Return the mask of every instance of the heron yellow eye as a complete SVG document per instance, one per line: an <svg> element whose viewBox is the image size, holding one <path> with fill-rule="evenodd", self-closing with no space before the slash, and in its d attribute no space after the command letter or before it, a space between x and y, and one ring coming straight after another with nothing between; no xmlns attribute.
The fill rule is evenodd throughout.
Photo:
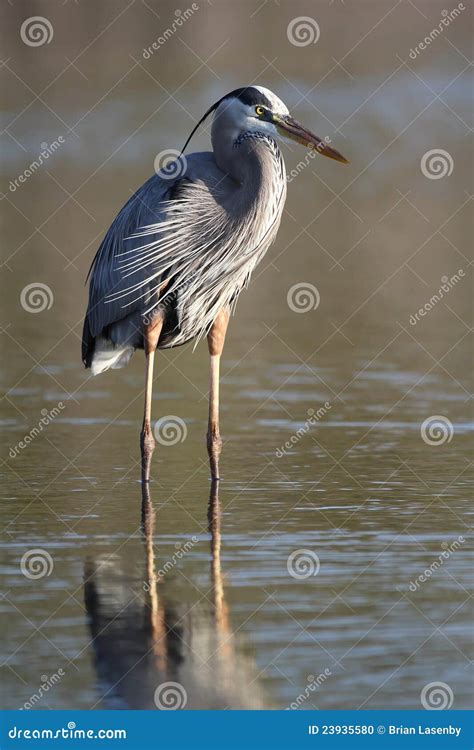
<svg viewBox="0 0 474 750"><path fill-rule="evenodd" d="M265 114L265 110L264 107L260 106L256 106L255 111L258 116L262 116Z"/></svg>

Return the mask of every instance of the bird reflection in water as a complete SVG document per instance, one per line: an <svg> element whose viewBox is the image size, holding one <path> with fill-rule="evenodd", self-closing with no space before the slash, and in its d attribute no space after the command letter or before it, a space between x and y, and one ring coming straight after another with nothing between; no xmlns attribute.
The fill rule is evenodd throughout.
<svg viewBox="0 0 474 750"><path fill-rule="evenodd" d="M208 513L209 530L211 537L210 589L197 605L173 601L173 592L168 581L156 575L154 545L153 540L156 518L150 495L149 484L142 485L142 529L145 550L146 584L137 585L136 580L121 570L116 558L109 555L86 561L84 592L98 682L100 698L95 707L133 709L242 709L249 708L260 709L269 707L258 679L258 670L253 659L238 647L231 627L221 568L221 511L218 493L218 481L211 484Z"/></svg>

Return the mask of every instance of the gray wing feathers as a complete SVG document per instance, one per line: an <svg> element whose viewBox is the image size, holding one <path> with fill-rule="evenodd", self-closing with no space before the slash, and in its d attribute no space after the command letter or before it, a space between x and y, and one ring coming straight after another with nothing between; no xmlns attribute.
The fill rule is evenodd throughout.
<svg viewBox="0 0 474 750"><path fill-rule="evenodd" d="M125 276L117 261L118 257L126 250L134 252L135 248L142 243L132 236L141 226L161 221L162 215L161 204L173 186L161 180L158 176L154 176L141 187L121 210L110 227L94 259L90 273L90 283L89 306L87 314L92 335L96 336L108 325L119 320L135 310L138 306L124 307L124 301L114 302L115 297L119 297L123 290L130 286L130 281Z"/></svg>
<svg viewBox="0 0 474 750"><path fill-rule="evenodd" d="M100 246L91 266L88 277L90 277L89 302L84 325L82 358L89 367L94 345L94 339L109 326L122 320L135 313L138 322L139 313L143 306L139 299L120 299L124 289L130 286L130 279L125 276L118 262L121 252L133 250L142 243L138 238L133 238L134 233L142 226L160 222L163 216L162 205L176 186L177 180L164 180L155 174L134 194L121 210L113 222ZM138 272L134 280L143 284L147 274Z"/></svg>

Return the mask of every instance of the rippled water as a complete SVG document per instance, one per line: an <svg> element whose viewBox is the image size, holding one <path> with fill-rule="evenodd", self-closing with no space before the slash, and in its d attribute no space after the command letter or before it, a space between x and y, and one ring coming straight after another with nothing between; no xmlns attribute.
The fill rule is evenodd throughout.
<svg viewBox="0 0 474 750"><path fill-rule="evenodd" d="M423 14L402 3L346 59L301 102L300 92L306 92L384 16L393 5L376 1L359 7L294 4L205 7L169 45L169 56L156 57L124 74L175 11L160 2L160 21L137 2L54 85L7 129L2 177L7 265L4 269L3 459L2 612L7 615L3 702L14 709L36 696L45 677L53 682L35 708L154 708L158 686L172 680L186 690L187 707L419 708L422 688L433 681L448 685L455 709L470 707L472 626L469 542L473 418L469 403L471 360L470 186L472 159L466 154L469 87L463 56L469 49L468 23L458 22L435 45L408 70L399 60L435 24L443 5L418 2ZM221 93L256 77L285 98L300 119L334 142L351 160L351 167L313 161L290 183L287 210L277 242L258 269L230 327L222 364L222 481L218 492L210 484L205 445L208 358L205 344L157 355L153 416L175 415L185 422L184 441L155 450L149 499L141 495L138 460L144 371L142 353L125 369L93 379L80 367L79 337L86 296L83 280L99 238L122 203L151 172L155 153L183 142L193 120ZM7 9L9 67L40 92L118 13L106 4L99 18L75 6L54 10L55 44L29 50L17 40L18 8ZM64 127L48 106L70 125L83 118L48 165L13 194L7 186L37 154L40 142L55 139ZM297 14L319 16L322 36L316 47L296 49L285 39L288 20ZM419 171L422 154L435 147L448 148L455 162L452 176L430 181ZM53 305L39 314L28 313L19 302L23 287L39 280L55 295ZM288 289L304 281L317 287L321 304L304 314L287 305ZM4 70L9 96L3 115L6 124L29 104L32 94ZM409 320L458 269L464 271L444 299L414 326ZM20 444L46 413L55 416L23 449ZM225 46L202 69L184 42L206 61L228 36ZM459 74L457 81L423 113L433 96L417 75L438 94ZM285 149L289 169L295 167L305 152ZM153 115L166 96L147 71L176 97ZM24 556L39 548L39 569ZM240 59L244 40L249 59ZM195 143L207 147L205 133Z"/></svg>

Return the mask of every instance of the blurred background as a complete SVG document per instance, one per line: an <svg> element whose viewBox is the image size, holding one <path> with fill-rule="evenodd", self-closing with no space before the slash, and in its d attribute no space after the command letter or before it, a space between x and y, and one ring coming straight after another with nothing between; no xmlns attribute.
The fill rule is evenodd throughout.
<svg viewBox="0 0 474 750"><path fill-rule="evenodd" d="M153 0L10 0L1 5L2 380L3 610L8 614L3 662L5 708L161 707L159 686L178 683L177 701L189 707L416 708L430 704L430 683L437 683L446 705L468 709L472 692L468 533L472 490L472 413L470 405L472 358L472 4L427 0L300 1L212 0L179 5ZM174 444L158 445L153 462L153 482L141 524L138 437L142 415L143 355L138 351L128 367L93 379L80 360L80 339L87 298L85 278L98 244L120 207L153 172L155 160L169 149L180 149L196 121L224 92L255 82L274 90L299 120L350 158L350 166L308 156L303 148L282 146L289 176L287 203L278 239L260 265L231 322L222 362L222 480L219 498L210 495L206 449L208 354L204 343L157 354L153 418L171 415L186 425ZM209 121L195 136L188 150L209 150Z"/></svg>

